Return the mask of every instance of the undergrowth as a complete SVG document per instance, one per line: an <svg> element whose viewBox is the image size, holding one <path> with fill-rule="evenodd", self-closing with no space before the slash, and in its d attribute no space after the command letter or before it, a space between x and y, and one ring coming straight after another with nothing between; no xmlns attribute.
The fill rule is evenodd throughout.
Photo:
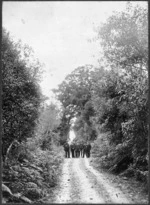
<svg viewBox="0 0 150 205"><path fill-rule="evenodd" d="M145 191L148 192L148 169L147 165L143 166L142 162L143 161L139 159L134 161L128 149L129 148L124 145L120 144L116 146L113 146L115 145L109 143L109 137L110 133L101 133L98 138L94 142L94 144L92 150L92 155L93 159L92 160L94 165L97 169L101 169L107 171L108 171L117 175L123 176L129 178L135 178L135 180L140 181L144 186Z"/></svg>
<svg viewBox="0 0 150 205"><path fill-rule="evenodd" d="M25 202L29 203L36 202L42 202L43 198L50 194L52 188L56 186L58 182L58 177L60 173L61 167L63 160L63 152L62 148L54 145L51 148L51 150L41 150L40 147L36 148L31 151L29 145L25 144L21 147L24 148L20 153L21 158L15 159L8 159L7 164L3 164L3 203L10 202Z"/></svg>

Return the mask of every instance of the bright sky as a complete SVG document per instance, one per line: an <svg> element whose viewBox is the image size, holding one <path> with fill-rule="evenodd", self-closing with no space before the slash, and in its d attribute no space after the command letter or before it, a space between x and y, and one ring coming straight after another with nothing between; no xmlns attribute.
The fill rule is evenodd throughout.
<svg viewBox="0 0 150 205"><path fill-rule="evenodd" d="M51 96L51 89L56 87L63 80L66 75L79 66L89 64L98 65L99 47L98 42L91 42L88 40L96 37L96 33L93 28L96 27L107 18L111 14L113 10L120 11L125 8L126 2L118 1L114 2L88 1L81 2L76 1L72 2L66 1L61 2L57 1L46 2L42 1L32 2L25 2L13 1L9 2L3 1L3 26L8 30L15 40L21 39L23 43L27 44L32 47L40 62L45 64L45 73L43 82L41 83L43 94Z"/></svg>
<svg viewBox="0 0 150 205"><path fill-rule="evenodd" d="M71 143L76 136L74 130L70 130L69 135L69 139L68 143L71 144Z"/></svg>

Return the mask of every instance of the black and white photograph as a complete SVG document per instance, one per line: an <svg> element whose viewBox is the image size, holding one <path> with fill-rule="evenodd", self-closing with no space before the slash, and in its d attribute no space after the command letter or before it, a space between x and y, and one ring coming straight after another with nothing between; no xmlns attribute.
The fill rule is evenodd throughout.
<svg viewBox="0 0 150 205"><path fill-rule="evenodd" d="M2 133L1 144L2 204L80 204L148 204L149 171L149 141L148 137L149 131L149 105L148 100L149 90L148 67L148 1L2 1L2 23L1 56L2 96Z"/></svg>

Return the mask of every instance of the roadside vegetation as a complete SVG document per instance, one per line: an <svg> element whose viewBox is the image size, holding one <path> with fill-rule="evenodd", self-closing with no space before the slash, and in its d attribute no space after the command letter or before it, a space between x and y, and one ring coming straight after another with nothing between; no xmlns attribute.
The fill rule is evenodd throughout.
<svg viewBox="0 0 150 205"><path fill-rule="evenodd" d="M21 42L14 43L9 33L8 34L4 28L2 34L2 49L1 53L2 57L2 108L3 111L2 116L3 129L2 130L2 179L3 203L10 202L28 203L42 201L56 184L63 158L63 151L59 143L59 135L55 130L59 124L60 118L60 112L56 106L52 104L47 106L44 103L46 97L42 95L39 84L42 74L42 65L34 58L34 54L31 48L27 45L23 46Z"/></svg>
<svg viewBox="0 0 150 205"><path fill-rule="evenodd" d="M3 202L42 202L56 185L61 168L64 156L64 152L62 146L67 140L70 129L72 129L72 119L76 118L73 128L79 141L90 141L93 145L92 150L94 163L100 168L116 174L122 174L127 177L132 177L142 182L146 188L148 181L148 83L148 10L137 6L135 9L129 3L125 12L116 13L107 19L106 23L97 28L97 38L103 51L103 55L99 60L99 67L95 67L91 65L87 65L76 68L72 73L68 74L64 81L53 91L62 105L61 109L52 103L49 105L45 105L46 98L42 94L39 84L42 77L42 66L39 61L34 59L34 54L31 48L27 45L23 46L21 42L14 43L10 36L4 28L2 31L2 47L1 51L2 59L2 121L3 125L2 134L2 180Z"/></svg>

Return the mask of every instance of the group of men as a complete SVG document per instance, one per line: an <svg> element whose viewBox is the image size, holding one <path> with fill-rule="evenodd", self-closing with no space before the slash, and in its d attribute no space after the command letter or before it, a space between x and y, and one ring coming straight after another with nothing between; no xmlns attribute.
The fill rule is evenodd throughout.
<svg viewBox="0 0 150 205"><path fill-rule="evenodd" d="M67 142L64 145L65 156L66 158L70 158L71 155L72 157L73 158L78 158L80 157L84 158L86 156L88 158L90 157L91 145L90 143L73 143L69 145Z"/></svg>

